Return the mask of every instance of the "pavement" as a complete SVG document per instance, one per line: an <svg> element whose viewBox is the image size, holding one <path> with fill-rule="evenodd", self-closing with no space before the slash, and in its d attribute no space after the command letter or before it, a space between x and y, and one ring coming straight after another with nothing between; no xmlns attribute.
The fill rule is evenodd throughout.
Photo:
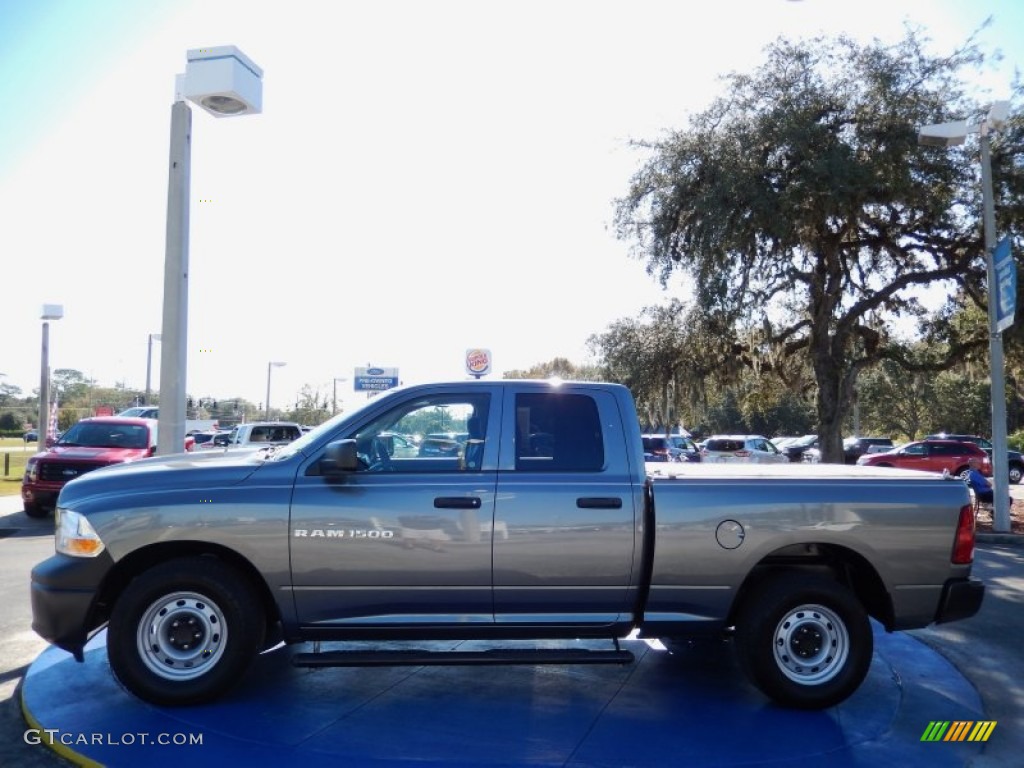
<svg viewBox="0 0 1024 768"><path fill-rule="evenodd" d="M47 646L27 664L18 693L23 718L21 741L44 729L53 729L56 754L39 745L23 746L35 757L52 756L54 762L27 762L0 749L0 765L91 765L204 766L240 762L286 766L514 766L795 766L822 759L835 766L1021 766L1024 753L1024 610L1024 537L990 533L979 540L974 572L987 583L986 599L979 614L969 620L890 635L876 627L876 653L865 685L842 705L817 713L776 708L745 682L726 643L706 641L669 652L657 643L626 641L638 660L629 666L424 667L367 669L295 669L288 660L301 646L264 654L230 697L208 706L168 710L143 703L123 691L109 672L102 633L88 646L84 665ZM986 742L922 742L924 731L935 721L997 723ZM10 519L17 502L0 496L0 527Z"/></svg>

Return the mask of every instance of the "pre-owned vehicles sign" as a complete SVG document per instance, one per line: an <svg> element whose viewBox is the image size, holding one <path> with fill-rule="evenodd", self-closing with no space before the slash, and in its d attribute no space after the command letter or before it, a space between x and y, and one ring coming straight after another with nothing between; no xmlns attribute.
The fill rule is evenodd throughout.
<svg viewBox="0 0 1024 768"><path fill-rule="evenodd" d="M355 391L383 391L398 386L399 381L397 368L366 367L366 368L355 368L354 387Z"/></svg>

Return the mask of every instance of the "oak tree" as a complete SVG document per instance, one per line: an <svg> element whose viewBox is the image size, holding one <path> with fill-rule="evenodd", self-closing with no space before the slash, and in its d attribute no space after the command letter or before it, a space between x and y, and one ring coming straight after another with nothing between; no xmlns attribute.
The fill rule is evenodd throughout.
<svg viewBox="0 0 1024 768"><path fill-rule="evenodd" d="M932 358L920 359L893 329L896 319L927 320L920 292L930 286L942 285L957 302L984 303L986 294L977 140L952 150L918 146L918 127L957 119L980 120L989 102L977 103L967 78L988 60L972 40L949 55L932 54L922 31L910 28L896 44L859 43L845 36L794 41L781 39L767 48L765 61L755 72L726 75L724 94L690 120L689 126L657 140L635 142L647 155L616 208L616 232L664 283L673 270L685 269L695 280L699 311L727 320L734 355L753 361L757 350L771 350L767 364L796 355L806 356L814 373L823 461L843 461L840 429L851 405L858 373L886 358L915 370L939 370L986 348L986 327L963 329L939 322L930 325ZM1020 233L1024 181L1021 120L1013 108L1008 128L993 137L992 157L1001 232L1013 224Z"/></svg>

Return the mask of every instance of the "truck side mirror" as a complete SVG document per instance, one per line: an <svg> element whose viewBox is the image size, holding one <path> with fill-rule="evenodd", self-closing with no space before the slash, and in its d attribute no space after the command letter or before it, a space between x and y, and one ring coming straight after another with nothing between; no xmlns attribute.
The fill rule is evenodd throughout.
<svg viewBox="0 0 1024 768"><path fill-rule="evenodd" d="M319 463L321 472L326 474L340 472L353 472L359 469L359 462L356 447L356 441L352 439L342 439L328 444Z"/></svg>

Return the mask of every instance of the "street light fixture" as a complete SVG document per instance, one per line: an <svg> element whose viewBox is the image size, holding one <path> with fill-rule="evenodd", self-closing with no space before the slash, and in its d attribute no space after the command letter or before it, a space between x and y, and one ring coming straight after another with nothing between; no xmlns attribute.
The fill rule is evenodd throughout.
<svg viewBox="0 0 1024 768"><path fill-rule="evenodd" d="M270 420L270 402L271 380L271 372L273 367L282 367L287 364L284 362L275 362L268 362L267 375L267 385L265 413L266 419Z"/></svg>
<svg viewBox="0 0 1024 768"><path fill-rule="evenodd" d="M348 381L347 377L335 377L333 380L333 395L332 416L337 414L338 411L337 406L337 382L344 382Z"/></svg>
<svg viewBox="0 0 1024 768"><path fill-rule="evenodd" d="M993 495L993 531L998 532L1010 532L1007 448L1007 425L1002 336L998 326L998 313L995 288L997 281L995 262L996 239L993 185L991 175L990 145L989 134L1002 128L1005 124L1009 111L1009 101L998 101L991 105L984 120L978 124L968 124L965 120L924 126L919 129L918 140L919 145L946 148L963 144L969 132L979 134L983 203L983 222L987 272L992 430L992 460L994 484Z"/></svg>
<svg viewBox="0 0 1024 768"><path fill-rule="evenodd" d="M157 334L149 333L148 338L147 363L146 372L145 395L142 405L149 405L151 392L151 378L152 356L152 345L154 340L158 342L162 340L161 334Z"/></svg>
<svg viewBox="0 0 1024 768"><path fill-rule="evenodd" d="M42 325L40 396L39 415L39 421L37 427L37 443L41 451L46 449L50 418L49 414L50 406L49 400L50 382L49 357L49 320L60 320L63 316L63 305L57 305L43 304L41 313Z"/></svg>
<svg viewBox="0 0 1024 768"><path fill-rule="evenodd" d="M188 50L186 71L175 78L175 101L172 106L162 329L161 338L160 404L157 453L163 455L182 451L185 437L188 309L188 247L191 146L191 112L185 98L217 117L260 113L262 108L262 70L233 45Z"/></svg>

